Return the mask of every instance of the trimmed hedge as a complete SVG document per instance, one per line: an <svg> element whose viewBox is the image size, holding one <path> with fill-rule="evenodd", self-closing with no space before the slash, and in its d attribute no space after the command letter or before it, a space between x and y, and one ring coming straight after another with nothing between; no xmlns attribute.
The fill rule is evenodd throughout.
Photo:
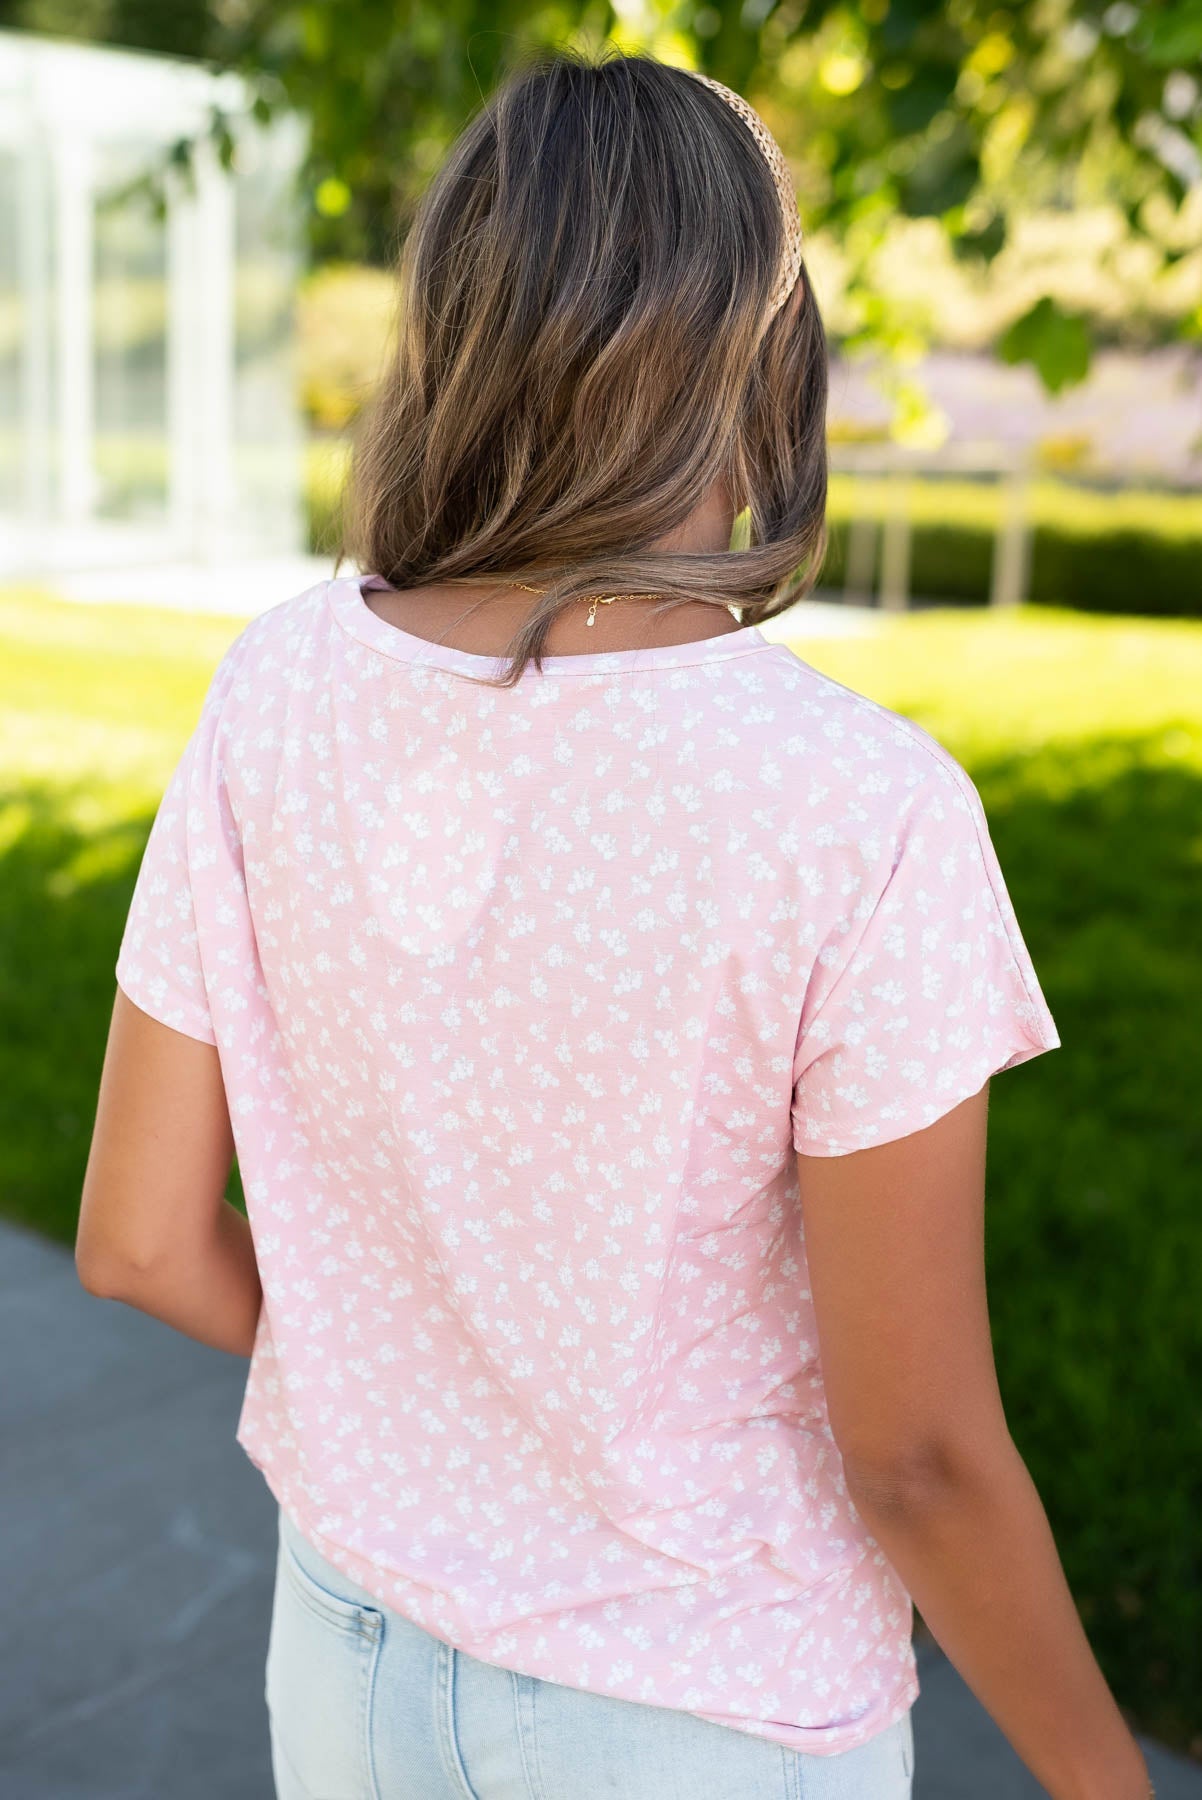
<svg viewBox="0 0 1202 1800"><path fill-rule="evenodd" d="M1177 539L1124 528L1089 537L1057 531L1044 525L1034 532L1030 598L1039 603L1062 604L1089 610L1155 615L1202 616L1202 537Z"/></svg>
<svg viewBox="0 0 1202 1800"><path fill-rule="evenodd" d="M1033 603L1091 611L1159 616L1202 617L1202 538L1170 538L1156 532L1124 528L1089 535L1040 524L1032 533L1027 599ZM913 527L911 546L911 592L920 599L955 604L974 604L989 600L994 535L983 527L922 525ZM835 592L842 588L846 521L831 518L831 544L820 585Z"/></svg>
<svg viewBox="0 0 1202 1800"><path fill-rule="evenodd" d="M1108 495L1043 481L1029 492L1031 530L1028 601L1085 611L1183 617L1202 617L1202 496L1123 493ZM921 600L970 604L988 601L994 549L998 491L961 482L915 481L913 487L910 592ZM828 592L842 589L847 528L855 495L864 515L878 519L884 514L886 484L878 479L852 484L845 476L832 479L830 514L831 542L821 584Z"/></svg>

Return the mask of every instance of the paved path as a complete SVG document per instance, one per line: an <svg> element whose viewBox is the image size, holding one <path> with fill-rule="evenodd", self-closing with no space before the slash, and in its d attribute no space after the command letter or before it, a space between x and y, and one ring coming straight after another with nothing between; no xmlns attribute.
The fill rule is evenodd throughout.
<svg viewBox="0 0 1202 1800"><path fill-rule="evenodd" d="M7 1629L0 1636L0 1793L16 1800L273 1800L262 1689L275 1550L275 1504L259 1473L233 1439L246 1370L243 1360L200 1346L131 1308L91 1296L78 1284L71 1252L22 1230L0 1224L0 1442L6 1450L0 1484L0 1583ZM1041 1791L945 1658L923 1646L918 1655L922 1691L915 1710L918 1800L1038 1800ZM1160 1800L1202 1800L1202 1767L1147 1746Z"/></svg>

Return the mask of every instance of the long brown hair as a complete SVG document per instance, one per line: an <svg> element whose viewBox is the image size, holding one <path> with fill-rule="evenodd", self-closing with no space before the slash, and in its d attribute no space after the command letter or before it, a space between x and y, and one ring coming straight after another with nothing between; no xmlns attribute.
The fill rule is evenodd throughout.
<svg viewBox="0 0 1202 1800"><path fill-rule="evenodd" d="M679 69L607 46L596 58L567 47L534 54L505 79L456 141L419 203L401 250L395 345L385 374L356 428L339 554L401 589L428 583L527 583L545 588L509 644L510 667L495 685L510 686L541 653L552 620L571 603L616 591L665 596L654 612L697 599L733 608L744 626L776 616L814 584L825 548L827 354L822 322L804 267L791 297L763 331L783 244L779 201L765 160L746 126L718 95ZM749 548L702 554L651 550L720 478L750 521Z"/></svg>

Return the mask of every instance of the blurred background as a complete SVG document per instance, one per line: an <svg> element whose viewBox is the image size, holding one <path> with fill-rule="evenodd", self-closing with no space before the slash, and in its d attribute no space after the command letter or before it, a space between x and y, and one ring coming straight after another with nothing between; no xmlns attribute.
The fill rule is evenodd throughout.
<svg viewBox="0 0 1202 1800"><path fill-rule="evenodd" d="M524 6L468 0L0 0L0 1214L0 1430L24 1452L6 1466L0 1574L37 1630L0 1648L0 1766L22 1795L268 1795L260 1713L272 1552L260 1483L231 1442L244 1369L78 1288L70 1259L121 932L148 825L219 657L247 618L330 573L350 430L387 353L402 221L451 140L523 45L607 41L709 71L752 99L789 155L832 351L832 542L814 597L766 628L819 668L933 730L974 776L1063 1047L995 1084L986 1250L998 1367L1011 1429L1044 1498L1080 1612L1110 1682L1136 1727L1176 1754L1159 1767L1161 1793L1202 1794L1202 104L1200 0L973 0ZM1036 1789L928 1649L919 1712L919 1795L1032 1794ZM227 1724L225 1750L213 1751L213 1708Z"/></svg>

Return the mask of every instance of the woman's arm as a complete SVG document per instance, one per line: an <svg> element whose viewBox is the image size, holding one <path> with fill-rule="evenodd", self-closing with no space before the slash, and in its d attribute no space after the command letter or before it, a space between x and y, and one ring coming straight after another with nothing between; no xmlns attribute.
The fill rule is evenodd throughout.
<svg viewBox="0 0 1202 1800"><path fill-rule="evenodd" d="M839 1157L798 1155L803 1221L829 1414L855 1508L907 1587L936 1640L1053 1800L1146 1800L1150 1785L1145 1762L1091 1651L1062 1569L1044 1509L1007 1427L993 1360L984 1271L984 1202L988 1084L929 1128L888 1143Z"/></svg>
<svg viewBox="0 0 1202 1800"><path fill-rule="evenodd" d="M95 1124L83 1191L75 1254L80 1279L89 1292L126 1302L215 1347L248 1357L253 1347L262 1294L249 1224L224 1197L234 1148L218 1053L214 1046L166 1026L139 1009L118 988L104 1063Z"/></svg>

